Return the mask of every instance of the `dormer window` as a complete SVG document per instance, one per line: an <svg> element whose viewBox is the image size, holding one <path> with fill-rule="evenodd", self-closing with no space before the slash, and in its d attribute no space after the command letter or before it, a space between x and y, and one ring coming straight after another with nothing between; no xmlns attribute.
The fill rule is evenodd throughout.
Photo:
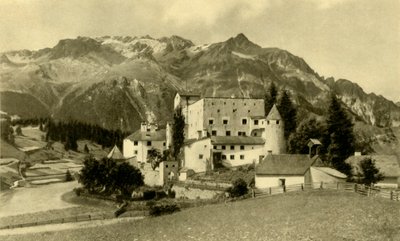
<svg viewBox="0 0 400 241"><path fill-rule="evenodd" d="M259 120L258 122L258 120L254 120L254 125L258 125Z"/></svg>

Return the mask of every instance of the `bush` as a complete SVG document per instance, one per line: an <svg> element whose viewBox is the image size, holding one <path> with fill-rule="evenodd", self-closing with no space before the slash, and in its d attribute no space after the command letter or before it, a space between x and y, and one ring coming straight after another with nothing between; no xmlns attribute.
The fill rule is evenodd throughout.
<svg viewBox="0 0 400 241"><path fill-rule="evenodd" d="M144 191L143 194L143 199L146 200L150 200L155 198L156 196L156 191L152 190L148 190L150 191Z"/></svg>
<svg viewBox="0 0 400 241"><path fill-rule="evenodd" d="M248 193L248 189L247 184L242 178L239 178L232 182L232 187L228 188L227 191L230 195L230 197L239 197L244 195Z"/></svg>
<svg viewBox="0 0 400 241"><path fill-rule="evenodd" d="M170 214L180 210L179 206L175 204L158 204L160 205L156 205L150 206L150 210L149 214L152 216L158 216L166 214Z"/></svg>
<svg viewBox="0 0 400 241"><path fill-rule="evenodd" d="M83 189L81 188L74 188L73 190L77 196L81 196L80 195L83 191Z"/></svg>
<svg viewBox="0 0 400 241"><path fill-rule="evenodd" d="M74 180L74 179L69 170L67 170L66 175L66 181L68 182Z"/></svg>

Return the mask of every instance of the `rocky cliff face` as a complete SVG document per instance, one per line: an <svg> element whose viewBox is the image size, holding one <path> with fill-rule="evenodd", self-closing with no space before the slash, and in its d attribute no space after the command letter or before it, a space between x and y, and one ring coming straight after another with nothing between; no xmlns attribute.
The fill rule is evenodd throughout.
<svg viewBox="0 0 400 241"><path fill-rule="evenodd" d="M263 97L270 83L274 82L279 88L285 88L291 92L303 115L312 112L319 115L325 111L330 92L335 92L352 113L356 119L368 124L378 126L400 126L400 107L381 96L365 93L358 85L347 80L336 80L319 76L303 59L281 49L275 48L263 48L251 42L242 33L223 42L196 46L189 40L176 36L154 39L149 36L139 37L101 37L95 38L83 37L61 40L56 46L36 51L25 50L0 53L0 72L1 110L24 117L52 115L61 119L76 119L86 122L99 124L107 128L121 128L132 131L137 128L142 120L164 122L172 118L172 108L173 96L177 91L187 89L199 92L207 96Z"/></svg>

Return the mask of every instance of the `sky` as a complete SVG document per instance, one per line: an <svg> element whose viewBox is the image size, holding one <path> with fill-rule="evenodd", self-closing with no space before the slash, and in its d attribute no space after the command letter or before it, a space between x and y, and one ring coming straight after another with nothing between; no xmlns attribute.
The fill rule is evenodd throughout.
<svg viewBox="0 0 400 241"><path fill-rule="evenodd" d="M348 79L359 84L367 93L374 92L395 101L400 101L400 0L228 0L93 0L0 0L0 52L11 50L28 49L33 50L56 45L60 39L73 38L80 36L140 36L149 35L156 38L166 36L177 35L191 40L196 44L220 42L241 33L245 34L251 41L263 47L276 47L287 50L293 54L301 57L316 71L322 76Z"/></svg>

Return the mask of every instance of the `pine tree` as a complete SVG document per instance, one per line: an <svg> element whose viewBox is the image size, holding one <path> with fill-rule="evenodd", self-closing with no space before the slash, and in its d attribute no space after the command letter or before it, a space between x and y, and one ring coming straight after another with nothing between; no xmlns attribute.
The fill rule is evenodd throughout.
<svg viewBox="0 0 400 241"><path fill-rule="evenodd" d="M271 82L271 83L267 92L264 99L265 101L265 114L268 115L273 105L277 102L277 98L278 92L276 87L274 83L275 82Z"/></svg>
<svg viewBox="0 0 400 241"><path fill-rule="evenodd" d="M89 153L89 149L86 143L84 147L84 152L87 153Z"/></svg>
<svg viewBox="0 0 400 241"><path fill-rule="evenodd" d="M283 119L284 123L284 136L287 141L288 139L290 134L295 132L297 125L297 111L287 92L288 91L283 90L277 104L277 107Z"/></svg>
<svg viewBox="0 0 400 241"><path fill-rule="evenodd" d="M384 176L383 175L376 166L375 164L375 160L374 160L370 158L364 158L360 163L361 173L358 174L362 177L361 181L360 179L361 183L368 185L374 184L382 180Z"/></svg>
<svg viewBox="0 0 400 241"><path fill-rule="evenodd" d="M172 138L173 150L172 154L176 161L177 160L178 160L179 155L184 142L184 135L185 119L182 113L182 109L179 107L176 111L174 115L174 121L172 129L173 133Z"/></svg>
<svg viewBox="0 0 400 241"><path fill-rule="evenodd" d="M351 120L344 110L341 106L339 101L334 94L332 95L328 113L327 122L327 132L328 152L328 157L329 161L333 167L351 177L351 168L349 164L345 163L345 160L354 153L354 148L355 140L353 132L353 124Z"/></svg>

